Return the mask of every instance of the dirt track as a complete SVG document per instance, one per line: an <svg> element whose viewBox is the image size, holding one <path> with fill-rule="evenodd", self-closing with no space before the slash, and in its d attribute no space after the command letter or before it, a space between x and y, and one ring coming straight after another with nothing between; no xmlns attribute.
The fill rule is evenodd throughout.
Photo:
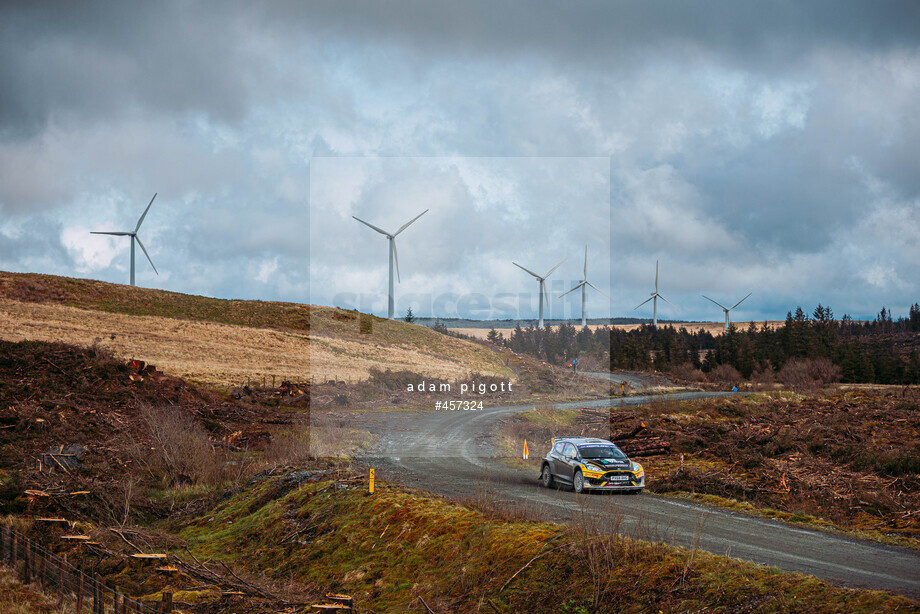
<svg viewBox="0 0 920 614"><path fill-rule="evenodd" d="M352 420L379 438L361 461L376 468L380 478L460 499L476 498L485 490L494 490L502 501L541 516L564 522L585 522L586 517L610 530L618 529L628 535L691 547L696 543L705 550L787 570L814 575L829 582L850 587L884 590L920 600L920 552L836 536L829 533L805 530L785 522L756 518L668 499L645 493L639 496L605 495L576 496L573 492L542 489L537 480L537 472L508 468L489 439L502 421L513 414L532 409L533 405L495 407L475 412L399 412L354 416ZM650 396L559 404L559 409L648 402ZM695 398L726 393L679 393L655 398ZM534 456L542 455L546 450L532 450Z"/></svg>

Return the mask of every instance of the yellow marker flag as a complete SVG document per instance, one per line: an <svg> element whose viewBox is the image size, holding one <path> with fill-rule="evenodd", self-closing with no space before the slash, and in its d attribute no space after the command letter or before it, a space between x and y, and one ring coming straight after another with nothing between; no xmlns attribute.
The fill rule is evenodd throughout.
<svg viewBox="0 0 920 614"><path fill-rule="evenodd" d="M369 494L374 494L375 488L375 471L372 467L369 474Z"/></svg>
<svg viewBox="0 0 920 614"><path fill-rule="evenodd" d="M523 460L527 460L529 456L529 453L526 439L524 440L523 455Z"/></svg>

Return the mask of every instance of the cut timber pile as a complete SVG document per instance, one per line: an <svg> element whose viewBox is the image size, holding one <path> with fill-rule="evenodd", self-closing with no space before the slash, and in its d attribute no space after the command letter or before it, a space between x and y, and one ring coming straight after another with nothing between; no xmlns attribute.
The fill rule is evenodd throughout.
<svg viewBox="0 0 920 614"><path fill-rule="evenodd" d="M636 439L617 444L629 457L643 457L670 454L670 443L661 439L660 437L649 437Z"/></svg>
<svg viewBox="0 0 920 614"><path fill-rule="evenodd" d="M645 422L639 421L632 429L628 427L629 423L638 419L638 414L632 411L612 411L599 409L581 408L576 419L576 424L580 429L581 435L607 438L614 442L628 455L632 457L638 457L670 454L671 444L650 432ZM641 432L644 436L638 437Z"/></svg>
<svg viewBox="0 0 920 614"><path fill-rule="evenodd" d="M671 445L668 441L664 441L658 436L647 436L640 438L635 437L647 428L645 422L639 422L630 432L616 435L611 438L629 457L643 457L669 454Z"/></svg>

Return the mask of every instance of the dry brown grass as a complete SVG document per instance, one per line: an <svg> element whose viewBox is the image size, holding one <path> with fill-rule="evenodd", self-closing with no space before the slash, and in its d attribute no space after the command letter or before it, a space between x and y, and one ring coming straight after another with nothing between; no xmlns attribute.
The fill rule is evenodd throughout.
<svg viewBox="0 0 920 614"><path fill-rule="evenodd" d="M479 344L451 338L421 327L401 328L399 324L390 322L376 326L375 334L359 336L323 326L314 329L312 336L303 331L277 330L155 316L128 315L83 309L50 303L23 302L0 297L0 338L12 341L31 340L62 342L85 347L96 345L123 359L139 358L155 365L161 370L188 380L221 386L236 386L247 381L276 380L306 381L311 378L355 381L367 378L371 368L387 367L412 371L429 376L457 379L473 372L508 374L499 356ZM337 310L318 308L317 321L322 324L323 316Z"/></svg>
<svg viewBox="0 0 920 614"><path fill-rule="evenodd" d="M0 569L0 612L7 614L52 614L58 612L71 612L76 610L72 599L66 598L62 608L57 608L57 599L41 593L37 585L23 585L16 576L12 569L4 565Z"/></svg>
<svg viewBox="0 0 920 614"><path fill-rule="evenodd" d="M373 437L369 431L358 428L350 424L348 420L344 420L335 415L314 413L311 417L311 424L309 434L309 452L312 457L325 459L332 458L344 459L352 456L357 449L367 446L373 441Z"/></svg>

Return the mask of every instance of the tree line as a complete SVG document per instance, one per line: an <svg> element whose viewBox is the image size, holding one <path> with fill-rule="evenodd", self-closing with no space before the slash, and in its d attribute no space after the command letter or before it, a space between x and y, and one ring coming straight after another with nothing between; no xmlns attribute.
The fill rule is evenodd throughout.
<svg viewBox="0 0 920 614"><path fill-rule="evenodd" d="M800 306L788 314L783 324L777 327L751 324L743 330L732 324L726 334L715 336L703 329L693 331L684 327L643 325L630 331L601 326L594 330L580 330L569 323L541 330L532 325L525 327L519 325L507 335L492 328L488 335L488 341L557 365L571 365L573 358L588 357L609 362L611 369L669 371L679 367L692 367L708 374L723 365L731 366L745 379L780 372L791 360L823 360L837 366L840 381L855 383L920 384L920 304L914 303L907 316L895 318L891 311L883 307L873 321L856 321L846 315L837 320L831 308L819 304L809 316ZM447 328L436 324L435 328L444 332Z"/></svg>

